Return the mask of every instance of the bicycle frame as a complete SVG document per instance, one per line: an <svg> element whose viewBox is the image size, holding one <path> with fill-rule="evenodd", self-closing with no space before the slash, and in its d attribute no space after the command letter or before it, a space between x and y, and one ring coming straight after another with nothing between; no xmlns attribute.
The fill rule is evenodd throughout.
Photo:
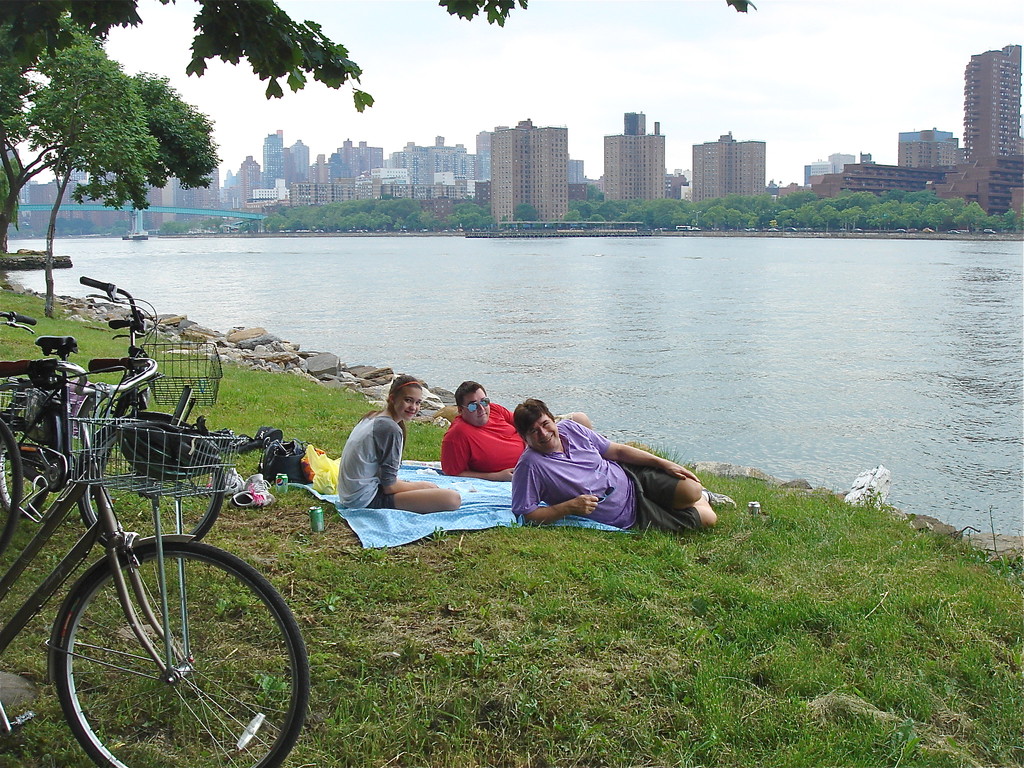
<svg viewBox="0 0 1024 768"><path fill-rule="evenodd" d="M7 598L12 587L38 555L84 494L91 493L98 510L98 520L79 539L47 576L0 629L0 655L87 559L97 542L102 543L126 621L145 653L155 664L155 676L170 684L189 673L175 665L175 658L189 658L188 637L184 638L181 647L175 647L173 638L165 631L171 607L168 603L162 548L164 541L191 541L194 537L187 535L165 535L142 539L122 529L106 492L100 487L77 481L49 507L42 517L40 527L22 552L0 579L0 605ZM153 539L157 542L161 606L153 607L133 567L134 548ZM0 701L0 730L10 731L10 724ZM159 497L153 500L154 513L159 526ZM184 589L182 591L180 610L185 611ZM147 632L147 628L156 635L156 644Z"/></svg>

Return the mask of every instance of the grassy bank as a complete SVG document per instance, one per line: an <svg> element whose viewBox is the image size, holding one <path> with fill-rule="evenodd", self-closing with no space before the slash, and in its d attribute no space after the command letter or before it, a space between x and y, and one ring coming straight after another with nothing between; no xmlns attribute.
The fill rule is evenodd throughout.
<svg viewBox="0 0 1024 768"><path fill-rule="evenodd" d="M309 726L287 765L298 766L947 766L1024 764L1022 673L1022 583L1019 570L1008 564L990 564L967 546L914 531L882 510L849 507L830 494L797 495L750 480L716 479L708 484L740 502L761 501L765 517L725 511L716 530L688 536L612 534L578 529L515 528L439 536L395 550L363 550L344 523L332 517L324 534L310 534L305 510L313 498L293 491L265 510L228 508L207 540L243 556L272 578L298 616L310 649L314 687ZM210 423L249 433L269 423L338 455L348 431L368 406L358 397L296 378L228 367ZM42 684L36 719L14 736L0 739L0 767L89 766L67 729L45 677L44 644L54 609L49 606L0 661L0 669L28 675ZM86 356L117 354L123 347L107 329L70 321L43 321L38 332L76 334ZM407 458L437 459L441 432L413 424ZM33 335L0 326L4 358L31 356ZM0 307L42 316L39 300L0 292ZM240 472L252 471L257 457L248 455ZM62 536L68 544L76 532L71 524Z"/></svg>

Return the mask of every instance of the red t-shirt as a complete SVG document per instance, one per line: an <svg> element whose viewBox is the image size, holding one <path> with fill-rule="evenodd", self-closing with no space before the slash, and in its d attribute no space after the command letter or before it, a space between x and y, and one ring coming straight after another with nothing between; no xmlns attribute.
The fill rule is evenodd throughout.
<svg viewBox="0 0 1024 768"><path fill-rule="evenodd" d="M524 449L524 443L515 430L511 412L499 404L491 403L489 421L482 427L469 425L458 415L442 439L441 452L442 471L447 475L457 476L466 470L483 473L497 472L514 467Z"/></svg>

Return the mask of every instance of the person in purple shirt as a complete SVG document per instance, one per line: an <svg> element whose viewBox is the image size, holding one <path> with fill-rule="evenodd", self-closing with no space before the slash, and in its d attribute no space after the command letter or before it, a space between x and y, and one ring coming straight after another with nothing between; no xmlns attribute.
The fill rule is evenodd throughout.
<svg viewBox="0 0 1024 768"><path fill-rule="evenodd" d="M705 491L697 477L681 465L629 445L612 442L596 432L570 420L556 422L547 406L539 399L528 399L516 407L513 416L514 426L527 445L512 474L512 512L534 523L552 522L568 515L577 515L620 528L644 530L651 528L672 531L694 530L715 525L718 518L710 502L728 504L733 501L725 496Z"/></svg>

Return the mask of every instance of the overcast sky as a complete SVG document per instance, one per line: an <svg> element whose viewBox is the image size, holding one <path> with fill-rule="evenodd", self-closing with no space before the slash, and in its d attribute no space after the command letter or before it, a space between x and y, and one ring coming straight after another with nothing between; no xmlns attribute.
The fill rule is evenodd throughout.
<svg viewBox="0 0 1024 768"><path fill-rule="evenodd" d="M382 147L386 156L408 144L432 145L437 135L474 153L476 133L530 118L535 125L568 127L570 158L584 160L587 178L598 178L603 172L603 136L622 133L625 112L645 112L648 132L659 122L665 138L668 170L692 167L692 146L731 132L736 140L766 141L767 177L781 183L802 182L804 165L832 154L870 152L877 163L896 163L898 132L939 128L963 140L963 71L971 55L1023 42L1024 15L1017 0L756 0L758 10L739 15L722 0L531 0L529 10L514 10L504 28L450 16L432 0L278 0L293 19L318 21L329 38L346 46L364 73L360 87L375 96L376 104L361 115L353 109L350 89L330 90L316 83L281 99L266 101L263 85L243 61L237 67L213 61L203 78L185 76L197 4L184 0L168 8L153 0L138 0L143 26L112 33L107 48L129 73L144 71L167 76L185 99L214 119L223 170L236 170L247 154L262 162L262 139L280 129L288 146L301 138L314 156L334 152L345 139Z"/></svg>

